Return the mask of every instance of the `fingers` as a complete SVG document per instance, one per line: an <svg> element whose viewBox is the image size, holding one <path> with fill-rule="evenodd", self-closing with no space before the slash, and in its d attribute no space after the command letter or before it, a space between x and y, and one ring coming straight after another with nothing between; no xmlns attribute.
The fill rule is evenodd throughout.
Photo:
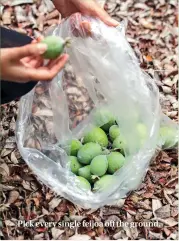
<svg viewBox="0 0 179 241"><path fill-rule="evenodd" d="M26 62L25 62L21 60L21 62L22 62L24 66L31 68L38 68L42 66L43 66L43 64L44 60L40 57L35 57L37 58L32 58L30 61Z"/></svg>
<svg viewBox="0 0 179 241"><path fill-rule="evenodd" d="M61 71L61 70L65 65L69 58L70 57L66 54L63 55L50 63L49 62L49 66L46 67L49 67L50 71L54 78L55 75L56 76L57 73Z"/></svg>
<svg viewBox="0 0 179 241"><path fill-rule="evenodd" d="M27 56L29 57L25 57L20 60L22 63L28 63L32 60L33 56Z"/></svg>
<svg viewBox="0 0 179 241"><path fill-rule="evenodd" d="M30 66L36 68L40 68L38 67L43 66L44 60L40 57L35 58L37 59L32 59L29 63Z"/></svg>
<svg viewBox="0 0 179 241"><path fill-rule="evenodd" d="M12 48L11 51L12 49L12 54L11 58L15 60L18 59L25 58L23 57L29 56L36 55L34 56L42 55L47 49L47 45L42 43L38 43L36 44L29 44L22 47Z"/></svg>
<svg viewBox="0 0 179 241"><path fill-rule="evenodd" d="M96 3L98 2L93 0L89 1L79 0L71 0L77 7L80 11L80 12L91 16L96 17L103 21L107 25L115 27L119 25L119 22L114 19L112 19L106 11L102 8L101 8L100 4Z"/></svg>
<svg viewBox="0 0 179 241"><path fill-rule="evenodd" d="M43 59L41 56L29 56L31 57L26 57L21 59L20 61L24 66L28 67L32 67L37 68L43 65L44 60Z"/></svg>
<svg viewBox="0 0 179 241"><path fill-rule="evenodd" d="M85 35L89 37L90 36L92 36L92 30L90 22L86 21L82 21L80 24L80 26L83 31L83 35Z"/></svg>
<svg viewBox="0 0 179 241"><path fill-rule="evenodd" d="M57 59L49 62L49 64L47 66L41 67L37 69L32 69L30 68L26 70L26 75L29 80L38 81L42 81L51 80L59 73L66 63L68 59L68 55L66 54L63 55Z"/></svg>
<svg viewBox="0 0 179 241"><path fill-rule="evenodd" d="M107 25L113 27L117 27L119 24L119 22L112 18L107 14L107 15L99 11L97 14L100 20L101 20Z"/></svg>
<svg viewBox="0 0 179 241"><path fill-rule="evenodd" d="M40 42L45 38L42 36L37 37L39 38L33 39L31 43L36 43Z"/></svg>
<svg viewBox="0 0 179 241"><path fill-rule="evenodd" d="M92 8L92 15L99 18L101 20L106 24L109 26L117 27L119 24L119 22L112 18L110 16L99 4L96 4L96 6Z"/></svg>

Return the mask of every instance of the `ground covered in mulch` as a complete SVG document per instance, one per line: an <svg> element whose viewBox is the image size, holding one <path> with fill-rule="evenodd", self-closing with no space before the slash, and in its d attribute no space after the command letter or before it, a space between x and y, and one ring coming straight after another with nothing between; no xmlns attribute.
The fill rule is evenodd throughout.
<svg viewBox="0 0 179 241"><path fill-rule="evenodd" d="M0 238L5 239L66 239L85 240L94 239L98 240L111 239L155 239L159 240L166 239L170 239L177 240L178 222L178 159L176 150L164 151L158 151L157 156L152 161L144 181L138 189L130 194L128 198L122 200L114 206L106 206L97 210L84 210L73 204L61 197L56 196L49 189L39 182L25 163L19 153L15 141L15 123L17 118L18 108L18 102L14 101L6 105L1 106L1 153L0 170L1 186L2 192L0 198L0 210L1 214L0 221ZM106 10L115 18L120 21L124 19L128 19L127 34L128 40L134 49L141 63L141 67L148 71L155 79L160 91L161 103L163 112L177 122L178 114L177 91L178 80L177 61L178 46L177 45L177 0L160 0L150 1L142 0L138 1L132 0L108 0L105 6ZM8 27L32 36L37 37L43 33L48 27L59 22L59 15L52 5L47 5L48 1L31 0L21 1L16 0L14 1L2 1L4 5L0 6L1 16L1 25ZM54 227L52 222L58 222L66 221L72 225L71 227ZM81 227L73 227L73 221L81 223ZM119 222L119 226L112 225L114 220ZM106 221L111 223L110 227L103 225ZM26 226L22 223L17 221L22 220L28 222ZM91 222L91 226L87 228L86 222ZM34 226L32 225L38 222L44 225L38 225ZM98 227L92 227L92 224L98 224ZM130 227L124 224L130 222Z"/></svg>

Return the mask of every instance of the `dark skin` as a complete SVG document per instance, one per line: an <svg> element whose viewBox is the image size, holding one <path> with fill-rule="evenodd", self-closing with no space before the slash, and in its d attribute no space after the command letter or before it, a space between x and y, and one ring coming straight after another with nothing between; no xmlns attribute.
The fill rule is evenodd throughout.
<svg viewBox="0 0 179 241"><path fill-rule="evenodd" d="M47 66L43 66L43 60L41 56L46 50L47 46L44 44L34 43L22 47L10 48L1 49L1 54L0 52L1 60L1 78L9 81L20 82L24 83L30 81L45 81L53 79L64 66L68 60L69 55L63 54L58 58L49 62ZM57 9L61 13L63 17L67 17L74 13L79 12L86 15L96 17L102 20L107 25L116 27L118 24L118 22L110 17L100 6L95 0L53 0L54 4Z"/></svg>

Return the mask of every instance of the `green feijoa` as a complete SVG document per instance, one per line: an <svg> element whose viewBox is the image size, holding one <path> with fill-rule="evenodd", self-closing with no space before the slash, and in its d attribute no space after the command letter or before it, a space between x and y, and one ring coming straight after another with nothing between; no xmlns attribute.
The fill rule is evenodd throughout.
<svg viewBox="0 0 179 241"><path fill-rule="evenodd" d="M75 140L75 139L71 141L70 146L70 155L73 156L77 156L78 151L82 146L81 142L79 140Z"/></svg>
<svg viewBox="0 0 179 241"><path fill-rule="evenodd" d="M88 166L81 167L78 171L78 175L85 178L86 179L91 183L92 181L92 176L90 170L90 165L86 165Z"/></svg>
<svg viewBox="0 0 179 241"><path fill-rule="evenodd" d="M69 39L67 40L62 39L61 37L53 36L47 36L49 37L45 37L41 42L41 43L45 43L47 45L47 49L45 53L43 55L44 58L47 59L54 59L61 55L63 53L64 49L64 48L68 43L69 45Z"/></svg>
<svg viewBox="0 0 179 241"><path fill-rule="evenodd" d="M92 142L100 144L103 147L107 147L108 143L108 139L106 134L101 128L97 127L96 127L94 128L90 131L90 132L85 135L83 142L86 143Z"/></svg>
<svg viewBox="0 0 179 241"><path fill-rule="evenodd" d="M121 153L117 152L112 152L107 156L108 164L108 172L109 174L113 174L122 167L125 161L125 158Z"/></svg>
<svg viewBox="0 0 179 241"><path fill-rule="evenodd" d="M122 136L118 136L114 141L112 146L114 150L115 149L120 149L123 154L124 152L125 147L126 149L126 142Z"/></svg>
<svg viewBox="0 0 179 241"><path fill-rule="evenodd" d="M138 123L137 126L137 131L139 135L141 138L141 139L145 139L146 138L148 133L146 125L142 123Z"/></svg>
<svg viewBox="0 0 179 241"><path fill-rule="evenodd" d="M115 124L115 118L113 114L106 108L101 108L100 110L96 111L95 116L95 121L96 125L101 127L105 132L108 132L110 127Z"/></svg>
<svg viewBox="0 0 179 241"><path fill-rule="evenodd" d="M76 182L78 187L80 187L82 189L87 190L85 191L91 190L91 186L89 182L88 183L88 179L87 181L84 177L79 176L75 177L77 178L77 182Z"/></svg>
<svg viewBox="0 0 179 241"><path fill-rule="evenodd" d="M112 125L109 130L109 135L111 140L114 141L120 134L120 130L118 125Z"/></svg>
<svg viewBox="0 0 179 241"><path fill-rule="evenodd" d="M94 157L92 161L91 160L90 168L90 172L94 175L99 176L99 177L104 175L106 173L108 166L108 161L106 155L101 155Z"/></svg>
<svg viewBox="0 0 179 241"><path fill-rule="evenodd" d="M93 189L94 191L98 191L103 189L111 187L109 186L112 185L113 179L114 181L114 176L112 175L105 175L103 176L99 179L99 180L94 183L94 187Z"/></svg>
<svg viewBox="0 0 179 241"><path fill-rule="evenodd" d="M161 140L162 140L163 144L163 146L161 147L165 148L169 148L175 146L177 142L176 138L177 134L176 136L176 130L171 127L166 126L162 126L164 127L161 127L159 132Z"/></svg>
<svg viewBox="0 0 179 241"><path fill-rule="evenodd" d="M92 159L96 156L101 154L102 153L102 149L100 145L97 143L96 143L90 142L92 143L88 143L82 146L79 150L77 154L78 160L79 162L83 164L88 165L90 164Z"/></svg>
<svg viewBox="0 0 179 241"><path fill-rule="evenodd" d="M73 173L77 175L78 174L78 170L83 166L78 162L77 157L73 156L71 156L69 157L70 163L70 168Z"/></svg>

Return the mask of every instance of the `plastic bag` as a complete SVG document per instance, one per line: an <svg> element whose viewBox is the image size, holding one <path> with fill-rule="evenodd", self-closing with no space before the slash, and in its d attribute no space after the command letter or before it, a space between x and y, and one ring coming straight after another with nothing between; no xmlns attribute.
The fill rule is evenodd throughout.
<svg viewBox="0 0 179 241"><path fill-rule="evenodd" d="M154 80L141 70L137 59L132 49L125 38L123 24L117 28L109 27L99 20L75 14L56 27L51 29L47 34L71 38L71 47L66 50L70 57L70 62L63 71L49 83L40 83L29 93L20 99L19 118L17 124L17 137L18 147L23 158L42 182L48 186L58 194L73 202L85 208L96 208L108 204L113 204L139 186L147 170L150 161L157 147L161 119L158 88L155 84ZM78 139L83 137L85 133L95 126L100 126L106 123L108 120L102 117L96 124L95 117L96 112L104 109L111 112L115 117L123 136L128 144L125 153L126 161L123 167L114 174L114 179L109 188L94 193L91 191L86 191L80 188L76 184L76 177L67 167L68 157L63 145L73 138ZM139 119L141 124L146 126L147 130L147 135L141 147L138 146L139 135L136 129Z"/></svg>

